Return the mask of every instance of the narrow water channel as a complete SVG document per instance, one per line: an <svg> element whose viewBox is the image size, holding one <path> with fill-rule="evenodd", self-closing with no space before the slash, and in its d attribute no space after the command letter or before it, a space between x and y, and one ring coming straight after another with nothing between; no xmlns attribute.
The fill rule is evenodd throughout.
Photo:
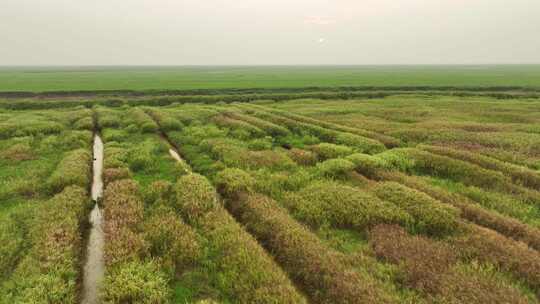
<svg viewBox="0 0 540 304"><path fill-rule="evenodd" d="M176 161L181 162L182 162L182 160L180 156L177 151L176 151L173 149L169 149L169 152L170 154Z"/></svg>
<svg viewBox="0 0 540 304"><path fill-rule="evenodd" d="M100 303L99 298L99 287L104 275L104 262L103 258L104 236L102 227L103 223L102 213L97 202L101 198L103 191L102 171L103 165L103 142L97 133L94 138L93 155L94 155L93 168L93 182L91 192L91 196L95 203L89 219L91 225L90 232L87 244L86 261L84 268L82 304L95 304Z"/></svg>

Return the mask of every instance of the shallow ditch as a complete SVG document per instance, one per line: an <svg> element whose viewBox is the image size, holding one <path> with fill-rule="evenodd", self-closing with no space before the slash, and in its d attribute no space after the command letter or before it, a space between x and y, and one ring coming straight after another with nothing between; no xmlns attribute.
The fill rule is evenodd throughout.
<svg viewBox="0 0 540 304"><path fill-rule="evenodd" d="M177 151L171 148L169 149L169 153L176 161L181 162L182 162L182 159Z"/></svg>
<svg viewBox="0 0 540 304"><path fill-rule="evenodd" d="M93 155L93 180L91 192L92 199L95 203L93 210L91 211L89 221L91 225L87 243L86 258L84 267L82 299L82 304L95 304L100 303L99 298L99 287L104 275L105 265L104 267L103 251L104 245L103 220L102 213L98 203L101 198L103 191L102 171L103 165L103 142L97 133L94 138Z"/></svg>

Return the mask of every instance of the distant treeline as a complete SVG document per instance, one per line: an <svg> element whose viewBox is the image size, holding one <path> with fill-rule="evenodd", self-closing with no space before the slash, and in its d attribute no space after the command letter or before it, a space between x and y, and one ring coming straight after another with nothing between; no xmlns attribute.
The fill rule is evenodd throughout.
<svg viewBox="0 0 540 304"><path fill-rule="evenodd" d="M0 100L0 108L15 110L63 108L83 106L90 108L96 105L112 107L119 107L124 105L133 106L166 106L176 103L180 104L189 103L204 103L208 104L242 102L250 102L258 100L282 101L286 100L303 99L343 100L359 98L369 99L376 98L383 98L388 96L405 94L440 95L466 97L478 96L502 99L529 98L540 98L540 91L531 90L527 91L511 90L507 87L503 91L501 86L492 91L479 87L475 90L459 91L452 91L449 86L441 90L424 90L420 89L414 90L412 86L405 90L379 90L371 91L366 88L348 91L337 88L327 91L292 90L295 92L275 93L281 90L286 91L291 89L269 89L269 93L252 93L248 90L231 90L232 94L216 94L220 90L215 91L211 90L190 91L200 93L192 95L173 94L171 90L169 95L160 95L138 92L133 92L134 95L122 95L117 96L104 94L104 91L95 92L99 95L91 96L89 95L85 97L97 99L69 99L53 100L46 98L42 95L26 96L21 96L17 99L10 99ZM73 92L65 92L65 98L72 97ZM202 95L202 92L213 92L210 94ZM132 92L130 91L113 91L117 92ZM415 87L419 89L428 87ZM40 93L26 93L30 94L42 94ZM46 97L55 98L51 95ZM189 91L178 91L184 93Z"/></svg>
<svg viewBox="0 0 540 304"><path fill-rule="evenodd" d="M460 92L540 92L540 87L508 86L352 86L320 87L315 86L311 87L285 88L256 88L244 89L238 88L216 89L169 90L92 90L70 91L50 91L40 92L10 91L0 92L0 97L5 98L31 98L72 97L117 96L133 97L150 96L169 96L167 95L182 96L220 95L270 94L289 93L302 93L325 92L333 93L354 92L361 92L400 91L404 92L423 91Z"/></svg>

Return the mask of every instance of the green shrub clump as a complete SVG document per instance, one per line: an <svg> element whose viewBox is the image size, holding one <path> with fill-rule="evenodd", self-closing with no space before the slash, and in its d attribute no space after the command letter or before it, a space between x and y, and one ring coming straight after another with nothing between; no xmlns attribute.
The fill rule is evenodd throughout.
<svg viewBox="0 0 540 304"><path fill-rule="evenodd" d="M394 182L386 182L377 185L374 191L379 198L392 203L396 205L400 208L411 214L414 219L414 232L425 233L433 235L444 235L454 232L458 226L459 212L455 207L444 204L423 193Z"/></svg>
<svg viewBox="0 0 540 304"><path fill-rule="evenodd" d="M372 154L379 153L385 151L386 147L380 142L376 140L354 134L349 133L339 132L335 139L336 143L352 147L360 152Z"/></svg>
<svg viewBox="0 0 540 304"><path fill-rule="evenodd" d="M146 133L152 133L156 132L159 128L159 127L155 121L147 114L140 108L131 108L129 111L129 116L135 123L139 128L141 132Z"/></svg>
<svg viewBox="0 0 540 304"><path fill-rule="evenodd" d="M409 156L416 149L408 148L396 148L377 154L376 157L380 159L384 163L388 169L392 169L410 173L414 170L416 164L414 159Z"/></svg>
<svg viewBox="0 0 540 304"><path fill-rule="evenodd" d="M259 245L228 213L217 201L217 194L206 178L196 174L190 174L180 178L175 186L176 196L176 206L179 210L190 222L194 222L197 229L207 241L208 250L204 263L208 272L213 274L211 278L212 284L230 298L233 298L240 303L307 303L302 295L296 291L294 286L269 255ZM230 181L229 177L240 174L234 170L221 173L220 180Z"/></svg>
<svg viewBox="0 0 540 304"><path fill-rule="evenodd" d="M353 149L349 147L345 146L328 143L322 143L311 147L311 150L317 154L319 158L323 160L336 158L345 157L349 155L354 153Z"/></svg>
<svg viewBox="0 0 540 304"><path fill-rule="evenodd" d="M76 121L73 125L74 128L78 130L85 130L92 131L94 128L94 123L92 117L85 117Z"/></svg>
<svg viewBox="0 0 540 304"><path fill-rule="evenodd" d="M502 173L486 169L474 164L444 156L413 148L406 148L402 149L396 149L390 150L378 155L394 165L393 167L402 171L425 174L446 178L466 184L484 188L511 192L517 190L515 185L511 185L509 179L505 177Z"/></svg>
<svg viewBox="0 0 540 304"><path fill-rule="evenodd" d="M237 194L242 192L246 193L251 192L255 182L251 175L244 171L240 169L233 168L231 169L226 169L218 173L215 178L218 191L228 196L233 196Z"/></svg>
<svg viewBox="0 0 540 304"><path fill-rule="evenodd" d="M4 278L14 269L17 264L17 262L24 253L24 247L26 244L27 228L28 224L26 219L30 217L33 213L31 208L18 208L3 216L0 222L0 242L3 246L0 246L0 256L2 257L0 260L0 278Z"/></svg>
<svg viewBox="0 0 540 304"><path fill-rule="evenodd" d="M128 151L127 149L113 145L118 143L114 142L108 142L105 146L104 153L105 157L103 165L105 169L110 168L116 168L127 167Z"/></svg>
<svg viewBox="0 0 540 304"><path fill-rule="evenodd" d="M119 267L115 268L111 273L106 276L103 282L104 287L102 294L102 298L105 303L131 303L154 304L160 304L169 303L170 296L170 292L168 288L168 281L166 277L160 270L158 266L153 262L144 262L134 261L123 264Z"/></svg>
<svg viewBox="0 0 540 304"><path fill-rule="evenodd" d="M106 142L121 142L127 140L131 132L130 133L130 128L129 126L124 129L114 129L108 128L103 130L102 132L103 140Z"/></svg>
<svg viewBox="0 0 540 304"><path fill-rule="evenodd" d="M149 252L154 257L158 257L162 260L162 264L170 268L171 273L175 273L175 269L182 269L194 264L198 259L201 254L201 250L197 236L193 229L182 221L173 210L165 206L157 206L152 212L151 216L144 222L142 231L145 239L149 245Z"/></svg>
<svg viewBox="0 0 540 304"><path fill-rule="evenodd" d="M377 177L377 174L387 169L387 164L381 159L375 156L370 155L361 153L356 153L346 157L345 159L351 162L355 165L355 169L360 173L368 177L373 178Z"/></svg>
<svg viewBox="0 0 540 304"><path fill-rule="evenodd" d="M166 112L155 108L146 108L145 111L153 118L158 122L161 129L166 132L171 131L176 131L181 130L184 126L181 122L170 115Z"/></svg>
<svg viewBox="0 0 540 304"><path fill-rule="evenodd" d="M266 138L260 138L252 140L248 143L248 148L251 150L257 151L268 150L272 149L272 138L264 137Z"/></svg>
<svg viewBox="0 0 540 304"><path fill-rule="evenodd" d="M47 181L47 182L52 193L57 193L66 187L72 185L76 185L85 188L89 187L91 168L92 158L90 153L83 149L79 149L67 153L67 154L62 160Z"/></svg>
<svg viewBox="0 0 540 304"><path fill-rule="evenodd" d="M285 196L284 201L285 205L290 209L297 218L317 227L327 224L335 227L344 228L353 228L358 230L362 230L367 227L382 223L391 223L406 224L412 221L410 215L398 208L392 204L385 202L370 194L355 188L335 182L316 182L296 193L291 193Z"/></svg>
<svg viewBox="0 0 540 304"><path fill-rule="evenodd" d="M143 194L144 200L147 206L155 207L153 206L158 204L158 206L162 205L166 206L171 203L174 195L173 185L171 182L163 180L158 180L151 183L145 190Z"/></svg>
<svg viewBox="0 0 540 304"><path fill-rule="evenodd" d="M176 196L175 207L183 213L184 217L193 223L205 215L205 214L219 206L218 199L214 188L206 178L198 174L188 174L179 178L175 186Z"/></svg>
<svg viewBox="0 0 540 304"><path fill-rule="evenodd" d="M344 176L348 173L352 172L355 168L355 164L345 159L330 159L318 164L317 163L317 168L320 173L325 176L330 177L335 177L333 178Z"/></svg>

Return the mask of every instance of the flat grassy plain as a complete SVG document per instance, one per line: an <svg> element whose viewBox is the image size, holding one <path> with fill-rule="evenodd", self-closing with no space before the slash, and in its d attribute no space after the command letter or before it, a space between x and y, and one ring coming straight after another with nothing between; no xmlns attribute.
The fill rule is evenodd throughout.
<svg viewBox="0 0 540 304"><path fill-rule="evenodd" d="M219 89L328 87L343 86L456 86L462 87L511 86L540 88L540 65L428 66L330 66L234 67L221 66L211 67L81 67L77 68L45 67L0 67L0 92L13 91L20 92L118 90L168 90Z"/></svg>
<svg viewBox="0 0 540 304"><path fill-rule="evenodd" d="M539 97L504 95L504 99L478 94L463 96L417 92L407 94L393 93L387 96L304 98L288 94L260 99L238 93L227 97L202 95L193 100L167 96L87 98L8 98L0 101L0 292L0 303L79 303L90 202L92 135L99 134L104 142L104 195L100 203L104 217L104 260L106 269L100 295L104 303L513 303L538 303L540 298L540 101ZM64 83L58 90L95 89L97 84L84 88ZM245 85L252 88L271 81L267 78ZM473 85L508 85L488 80ZM532 77L516 86L537 85ZM180 161L171 156L170 148L180 153ZM236 86L221 79L223 87Z"/></svg>

